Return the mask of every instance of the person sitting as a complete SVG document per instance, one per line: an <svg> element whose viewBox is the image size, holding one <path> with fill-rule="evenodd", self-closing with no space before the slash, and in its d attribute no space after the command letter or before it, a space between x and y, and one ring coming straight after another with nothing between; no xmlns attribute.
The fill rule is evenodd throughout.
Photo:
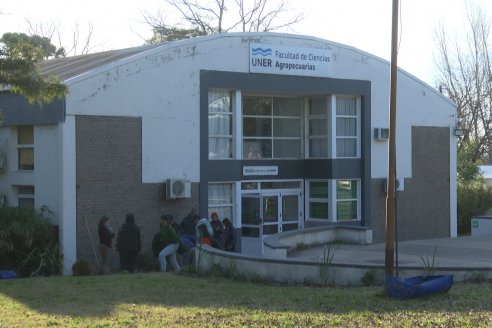
<svg viewBox="0 0 492 328"><path fill-rule="evenodd" d="M213 236L213 231L211 227L209 222L205 218L200 220L196 228L197 228L197 240L199 244L206 244L210 246L218 249L222 249L219 243Z"/></svg>
<svg viewBox="0 0 492 328"><path fill-rule="evenodd" d="M227 218L225 218L222 222L224 226L225 244L224 242L225 247L224 247L226 251L234 252L235 251L236 241L236 233L231 221Z"/></svg>
<svg viewBox="0 0 492 328"><path fill-rule="evenodd" d="M225 245L224 225L222 223L219 219L218 215L215 211L211 215L211 219L210 225L212 226L214 239L218 242L221 249L224 249Z"/></svg>
<svg viewBox="0 0 492 328"><path fill-rule="evenodd" d="M212 239L205 225L200 225L198 228L199 235L198 242L201 244L205 244L211 246L212 246Z"/></svg>

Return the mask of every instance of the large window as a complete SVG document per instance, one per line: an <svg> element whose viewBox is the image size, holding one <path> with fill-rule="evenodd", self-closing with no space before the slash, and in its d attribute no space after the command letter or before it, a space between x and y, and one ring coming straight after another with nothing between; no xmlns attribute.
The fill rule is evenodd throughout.
<svg viewBox="0 0 492 328"><path fill-rule="evenodd" d="M17 126L17 143L18 165L18 170L34 170L34 130L33 126Z"/></svg>
<svg viewBox="0 0 492 328"><path fill-rule="evenodd" d="M329 201L329 186L328 181L310 181L308 184L308 211L310 219L317 219L328 220L330 217L329 208L330 210Z"/></svg>
<svg viewBox="0 0 492 328"><path fill-rule="evenodd" d="M328 104L327 97L320 97L318 98L312 98L308 99L307 125L308 151L309 158L328 158L329 135L328 133L329 129L328 116Z"/></svg>
<svg viewBox="0 0 492 328"><path fill-rule="evenodd" d="M306 202L307 208L307 218L314 220L339 221L356 220L360 220L360 201L359 180L313 180L307 182Z"/></svg>
<svg viewBox="0 0 492 328"><path fill-rule="evenodd" d="M221 221L225 218L229 218L234 223L234 217L233 212L234 206L234 201L233 197L234 193L233 183L208 183L208 216L210 219L210 214L214 212L218 213L219 217Z"/></svg>
<svg viewBox="0 0 492 328"><path fill-rule="evenodd" d="M359 220L358 209L358 180L336 180L336 201L337 217L337 221L355 220Z"/></svg>
<svg viewBox="0 0 492 328"><path fill-rule="evenodd" d="M336 158L351 158L358 157L358 135L359 128L357 102L357 97L337 96L336 99Z"/></svg>
<svg viewBox="0 0 492 328"><path fill-rule="evenodd" d="M208 95L208 124L209 146L209 159L229 159L233 158L233 117L232 94L230 91L224 90L211 90Z"/></svg>
<svg viewBox="0 0 492 328"><path fill-rule="evenodd" d="M298 158L302 158L302 126L303 98L256 97L254 96L245 96L243 99L243 159L265 159L276 158L281 159Z"/></svg>

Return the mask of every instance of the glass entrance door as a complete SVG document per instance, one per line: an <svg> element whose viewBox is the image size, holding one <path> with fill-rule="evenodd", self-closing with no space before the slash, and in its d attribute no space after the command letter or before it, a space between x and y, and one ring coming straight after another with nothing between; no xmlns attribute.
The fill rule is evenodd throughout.
<svg viewBox="0 0 492 328"><path fill-rule="evenodd" d="M261 203L261 196L258 194L246 194L241 196L241 244L242 252L249 255L261 256L262 252L262 243L260 243L261 237L263 235L262 231L262 216L263 218Z"/></svg>
<svg viewBox="0 0 492 328"><path fill-rule="evenodd" d="M283 231L296 230L300 228L302 214L300 210L301 195L300 192L273 192L272 191L256 194L243 194L241 203L242 211L242 239L241 241L243 253L259 256L263 255L263 238L268 235L275 234Z"/></svg>

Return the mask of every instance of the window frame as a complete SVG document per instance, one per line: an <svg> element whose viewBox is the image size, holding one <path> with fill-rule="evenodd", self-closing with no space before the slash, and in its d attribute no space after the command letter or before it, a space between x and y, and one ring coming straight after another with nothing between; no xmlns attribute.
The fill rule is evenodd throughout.
<svg viewBox="0 0 492 328"><path fill-rule="evenodd" d="M21 200L26 201L32 202L32 208L35 208L35 186L33 185L17 185L15 186L14 186L16 190L17 202L17 207L26 207L25 205L21 206ZM31 191L30 189L32 189L32 193Z"/></svg>
<svg viewBox="0 0 492 328"><path fill-rule="evenodd" d="M17 126L16 129L16 142L17 164L16 166L18 171L34 171L35 167L35 149L34 144L35 146L34 134L35 136L34 130L34 126L32 125L23 125L21 126ZM26 128L26 127L31 129L32 131L32 144L22 143L21 142L20 137L21 135L20 131L22 128ZM22 166L22 155L21 155L24 150L32 150L32 168L30 167L26 168Z"/></svg>
<svg viewBox="0 0 492 328"><path fill-rule="evenodd" d="M235 208L236 183L232 181L222 181L218 182L208 182L207 188L208 200L207 206L208 216L209 219L212 212L216 212L219 214L219 218L221 221L227 216L222 216L220 209L226 208L230 208L231 217L228 217L234 225L236 218ZM231 198L230 196L231 202L229 203L217 203L211 204L210 199L210 185L230 185Z"/></svg>
<svg viewBox="0 0 492 328"><path fill-rule="evenodd" d="M208 103L212 92L227 92L229 95L229 112L211 111L210 108L210 104L208 104L207 110L208 137L208 160L235 160L236 146L234 140L235 140L236 128L235 116L236 106L236 94L233 90L225 89L209 89L207 95ZM231 134L212 134L212 131L210 129L210 120L214 115L229 116L230 118L230 126ZM229 157L211 157L210 141L218 139L224 139L229 140L229 144L231 148Z"/></svg>
<svg viewBox="0 0 492 328"><path fill-rule="evenodd" d="M305 138L306 138L304 151L305 159L326 159L330 158L330 147L331 139L330 141L331 125L330 115L331 107L331 95L323 95L321 96L306 96L305 107L305 118ZM310 121L322 119L326 120L326 135L310 135ZM326 142L326 156L311 156L311 140L323 140L323 138ZM326 103L325 104L325 114L310 114L310 105L309 101L312 99L324 99Z"/></svg>
<svg viewBox="0 0 492 328"><path fill-rule="evenodd" d="M334 222L349 222L360 221L361 219L361 179L335 179L337 180L332 180L333 182L335 194L334 192L334 208L335 214L334 218L335 218ZM337 191L337 184L341 181L352 181L356 183L356 198L343 198L339 199ZM353 202L356 201L356 219L339 220L338 204L341 203Z"/></svg>
<svg viewBox="0 0 492 328"><path fill-rule="evenodd" d="M361 100L360 96L352 95L332 95L332 127L333 149L332 154L333 158L346 159L356 159L361 157ZM338 118L347 118L356 120L355 129L356 127L355 136L337 136L337 130ZM337 114L337 102L339 98L354 98L355 102L355 114L351 115ZM353 156L338 156L338 140L345 140L343 139L355 140L355 150L356 154Z"/></svg>
<svg viewBox="0 0 492 328"><path fill-rule="evenodd" d="M242 151L241 153L242 159L265 160L281 160L285 159L289 160L296 159L304 159L304 127L305 97L295 97L281 96L265 95L245 94L241 100L241 124L242 128L241 135L241 145ZM271 109L269 115L262 115L244 114L244 102L246 98L271 98ZM270 126L270 136L245 136L243 127L245 119L268 119ZM286 98L299 99L301 106L300 112L298 116L288 115L275 115L275 99L279 99L281 98ZM294 140L299 142L299 153L297 157L275 157L275 141L280 141L282 140ZM275 136L275 124L276 120L291 120L293 121L298 120L299 134L297 137ZM249 141L262 141L267 139L270 143L271 151L271 157L265 157L261 150L259 156L248 157L245 153L245 144Z"/></svg>

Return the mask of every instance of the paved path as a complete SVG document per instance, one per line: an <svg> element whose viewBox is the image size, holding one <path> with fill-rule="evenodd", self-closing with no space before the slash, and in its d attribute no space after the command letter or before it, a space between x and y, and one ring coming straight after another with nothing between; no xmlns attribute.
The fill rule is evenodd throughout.
<svg viewBox="0 0 492 328"><path fill-rule="evenodd" d="M434 249L436 253L435 259L437 263L436 267L443 268L457 268L492 269L492 235L483 235L483 236L448 238L427 240L407 241L398 243L398 258L399 266L404 267L423 267L422 259L426 259L432 262ZM360 265L385 265L385 243L380 243L369 245L339 244L330 246L334 254L333 263ZM289 259L319 262L323 255L324 247L318 247L295 252L289 255Z"/></svg>

